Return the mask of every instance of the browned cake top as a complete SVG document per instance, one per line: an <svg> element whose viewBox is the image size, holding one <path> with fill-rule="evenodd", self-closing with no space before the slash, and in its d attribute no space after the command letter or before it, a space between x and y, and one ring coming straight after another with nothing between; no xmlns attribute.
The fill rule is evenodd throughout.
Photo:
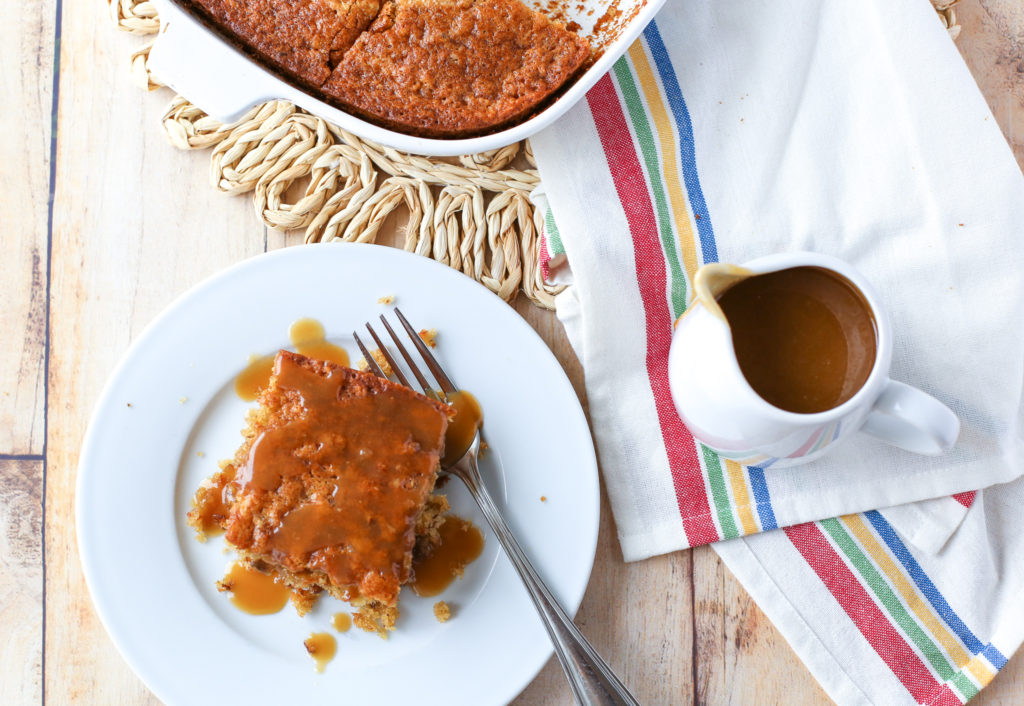
<svg viewBox="0 0 1024 706"><path fill-rule="evenodd" d="M313 86L361 116L398 130L435 137L465 136L504 126L522 119L578 72L590 56L589 42L515 0L194 0L235 38L293 77Z"/></svg>
<svg viewBox="0 0 1024 706"><path fill-rule="evenodd" d="M355 588L361 596L394 605L401 585L409 579L417 518L434 485L449 412L448 408L408 389L365 373L281 350L275 362L274 376L259 400L262 412L243 463L233 470L234 499L227 525L227 538L234 546L263 556L270 563L297 573L311 570L323 572L335 586Z"/></svg>
<svg viewBox="0 0 1024 706"><path fill-rule="evenodd" d="M399 0L386 2L369 30L363 33L339 63L322 89L370 117L404 129L437 136L472 133L519 119L569 79L590 56L589 43L515 0Z"/></svg>
<svg viewBox="0 0 1024 706"><path fill-rule="evenodd" d="M308 82L319 85L326 80L334 66L363 30L369 26L379 10L381 0L194 0L212 14L214 18L252 48L283 69Z"/></svg>

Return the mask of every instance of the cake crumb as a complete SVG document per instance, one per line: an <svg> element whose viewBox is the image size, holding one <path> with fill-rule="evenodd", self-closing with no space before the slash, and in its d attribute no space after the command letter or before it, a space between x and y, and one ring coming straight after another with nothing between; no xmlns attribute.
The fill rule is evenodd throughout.
<svg viewBox="0 0 1024 706"><path fill-rule="evenodd" d="M388 305L392 304L395 300L394 295L387 295L381 297L377 300L378 304L384 305Z"/></svg>
<svg viewBox="0 0 1024 706"><path fill-rule="evenodd" d="M543 496L540 496L540 501L543 502L547 502L547 498L545 495L541 495Z"/></svg>
<svg viewBox="0 0 1024 706"><path fill-rule="evenodd" d="M385 376L389 376L393 375L393 369L384 356L380 349L375 349L371 351L371 355ZM360 358L356 365L357 369L362 371L366 371L369 369L369 365L365 358Z"/></svg>
<svg viewBox="0 0 1024 706"><path fill-rule="evenodd" d="M419 331L419 336L423 342L431 348L436 348L436 338L438 334L437 329L423 329Z"/></svg>
<svg viewBox="0 0 1024 706"><path fill-rule="evenodd" d="M197 451L196 453L197 457L202 458L206 457L205 456L205 453L202 451Z"/></svg>
<svg viewBox="0 0 1024 706"><path fill-rule="evenodd" d="M303 618L314 606L319 594L315 591L310 591L292 590L289 599L298 616Z"/></svg>
<svg viewBox="0 0 1024 706"><path fill-rule="evenodd" d="M179 399L179 403L183 404L187 402L188 400L187 396L183 396Z"/></svg>
<svg viewBox="0 0 1024 706"><path fill-rule="evenodd" d="M443 600L435 603L433 609L434 615L438 622L443 623L447 622L451 617L452 614L450 606Z"/></svg>
<svg viewBox="0 0 1024 706"><path fill-rule="evenodd" d="M375 633L383 639L387 639L387 631L393 631L398 615L398 608L387 606L378 601L367 601L360 606L360 610L352 614L352 623L363 631Z"/></svg>
<svg viewBox="0 0 1024 706"><path fill-rule="evenodd" d="M129 408L133 407L131 406L133 405L129 402L125 405Z"/></svg>

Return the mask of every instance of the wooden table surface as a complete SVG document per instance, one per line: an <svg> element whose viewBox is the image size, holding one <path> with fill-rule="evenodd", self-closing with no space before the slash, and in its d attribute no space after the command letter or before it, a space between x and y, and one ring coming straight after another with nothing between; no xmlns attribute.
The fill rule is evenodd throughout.
<svg viewBox="0 0 1024 706"><path fill-rule="evenodd" d="M145 94L128 81L127 56L137 43L111 29L104 1L26 0L0 24L2 90L0 184L3 221L0 332L6 342L0 358L0 704L49 703L141 704L156 701L119 656L98 620L84 585L74 533L74 489L79 449L93 405L112 368L136 335L174 298L200 280L246 257L298 242L298 238L266 230L256 219L249 198L227 198L207 185L207 156L173 150L163 137L157 123L169 94ZM778 633L707 546L627 565L621 559L608 506L604 499L596 564L577 622L644 704L781 704L828 703L827 697ZM965 0L958 8L963 31L958 44L1019 160L1024 166L1024 5L1017 0ZM582 373L555 318L522 301L516 306L554 350L582 397ZM987 705L1024 702L1024 655L1018 654L976 701ZM518 700L526 704L566 704L571 699L557 664L551 662Z"/></svg>

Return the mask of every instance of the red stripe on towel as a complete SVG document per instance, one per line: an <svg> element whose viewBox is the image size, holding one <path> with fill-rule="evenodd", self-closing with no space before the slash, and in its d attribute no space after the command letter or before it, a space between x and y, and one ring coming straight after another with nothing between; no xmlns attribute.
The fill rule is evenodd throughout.
<svg viewBox="0 0 1024 706"><path fill-rule="evenodd" d="M953 495L953 500L954 499L965 507L970 508L974 501L977 491L968 491Z"/></svg>
<svg viewBox="0 0 1024 706"><path fill-rule="evenodd" d="M816 523L805 523L784 530L791 541L871 646L899 680L919 703L923 703L934 696L940 686L913 648L895 628L887 616L865 589L843 559L829 543Z"/></svg>
<svg viewBox="0 0 1024 706"><path fill-rule="evenodd" d="M667 363L672 331L672 318L668 308L666 264L658 233L650 195L620 101L610 76L606 75L587 93L587 99L608 163L615 178L615 186L632 235L638 285L644 308L647 340L646 367L688 545L694 546L716 541L720 538L713 521L694 440L680 419L673 405L669 389Z"/></svg>
<svg viewBox="0 0 1024 706"><path fill-rule="evenodd" d="M542 228L540 236L539 260L543 281L548 282L550 281L550 262L551 258L548 249L548 245L546 235Z"/></svg>

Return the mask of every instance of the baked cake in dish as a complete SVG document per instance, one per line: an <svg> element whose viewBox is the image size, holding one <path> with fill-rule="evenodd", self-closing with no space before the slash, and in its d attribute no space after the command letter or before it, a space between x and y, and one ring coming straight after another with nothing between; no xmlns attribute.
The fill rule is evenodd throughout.
<svg viewBox="0 0 1024 706"><path fill-rule="evenodd" d="M380 8L379 0L195 0L220 25L266 60L296 77L315 85L321 85L356 39L373 21Z"/></svg>
<svg viewBox="0 0 1024 706"><path fill-rule="evenodd" d="M411 579L414 552L428 551L439 540L437 529L448 506L444 497L433 493L451 409L407 388L369 374L282 350L276 357L273 375L249 416L243 442L233 458L197 491L188 522L203 535L204 519L212 517L243 561L255 569L273 573L293 591L293 600L300 614L308 610L323 590L359 608L353 619L359 627L381 633L394 628L400 587Z"/></svg>
<svg viewBox="0 0 1024 706"><path fill-rule="evenodd" d="M580 71L592 54L589 42L518 0L348 0L192 0L241 43L300 82L318 88L326 99L357 115L391 129L432 137L466 137L504 127L525 119Z"/></svg>

